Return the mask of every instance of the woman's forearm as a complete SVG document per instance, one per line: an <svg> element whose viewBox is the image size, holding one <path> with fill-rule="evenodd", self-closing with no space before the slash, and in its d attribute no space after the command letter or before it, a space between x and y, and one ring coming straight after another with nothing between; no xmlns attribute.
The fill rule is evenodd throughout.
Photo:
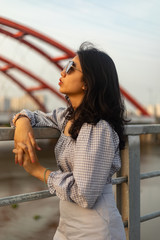
<svg viewBox="0 0 160 240"><path fill-rule="evenodd" d="M51 172L50 170L40 165L41 166L37 167L38 168L34 170L32 174L31 172L31 175L46 183L47 183L47 180Z"/></svg>

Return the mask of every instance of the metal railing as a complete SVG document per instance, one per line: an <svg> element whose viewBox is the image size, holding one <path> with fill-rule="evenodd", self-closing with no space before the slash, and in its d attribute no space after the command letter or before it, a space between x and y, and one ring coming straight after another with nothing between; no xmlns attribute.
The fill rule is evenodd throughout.
<svg viewBox="0 0 160 240"><path fill-rule="evenodd" d="M121 213L125 228L127 240L140 240L140 223L160 216L160 211L149 214L144 216L140 216L140 180L160 176L160 170L146 173L140 173L140 135L145 134L160 134L160 124L154 124L150 125L130 125L126 126L126 130L127 140L126 148L121 152L122 164L121 171L117 174L117 178L113 178L113 184L116 185L116 193L117 205L120 212ZM4 206L18 203L31 201L50 197L55 196L50 194L48 190L42 191L22 194L0 198L0 206ZM59 133L56 129L46 128L34 128L34 134L36 139L56 139L59 137ZM0 141L4 141L13 140L14 136L14 128L0 128Z"/></svg>

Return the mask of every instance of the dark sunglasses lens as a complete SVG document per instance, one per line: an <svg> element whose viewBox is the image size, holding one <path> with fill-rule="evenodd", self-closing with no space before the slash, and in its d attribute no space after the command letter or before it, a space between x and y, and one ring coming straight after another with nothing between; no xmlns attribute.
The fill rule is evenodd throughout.
<svg viewBox="0 0 160 240"><path fill-rule="evenodd" d="M73 62L69 62L66 67L66 71L67 75L71 70L73 65Z"/></svg>

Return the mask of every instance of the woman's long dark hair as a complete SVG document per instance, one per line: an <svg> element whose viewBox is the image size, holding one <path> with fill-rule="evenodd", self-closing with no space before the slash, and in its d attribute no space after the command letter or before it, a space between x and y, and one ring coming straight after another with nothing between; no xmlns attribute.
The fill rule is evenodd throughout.
<svg viewBox="0 0 160 240"><path fill-rule="evenodd" d="M78 108L74 110L68 99L70 105L68 108L68 119L72 119L73 123L69 131L73 139L76 139L80 130L84 122L96 125L97 122L102 119L107 121L113 128L117 133L119 137L120 141L119 148L123 149L125 145L124 130L125 119L124 118L124 110L125 112L124 104L121 97L119 85L117 72L113 60L105 53L97 49L91 44L84 42L80 47L77 53L79 57L82 70L83 74L83 80L86 86L85 94L84 98L82 102Z"/></svg>

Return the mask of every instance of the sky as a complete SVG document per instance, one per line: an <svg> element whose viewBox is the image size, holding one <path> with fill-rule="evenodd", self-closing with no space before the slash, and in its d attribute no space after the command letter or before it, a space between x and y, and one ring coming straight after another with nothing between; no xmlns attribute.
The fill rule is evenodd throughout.
<svg viewBox="0 0 160 240"><path fill-rule="evenodd" d="M35 29L47 35L73 50L76 51L81 43L85 41L89 41L95 44L95 46L108 53L112 58L116 64L120 85L124 88L144 106L151 104L160 104L160 0L137 0L133 1L129 0L89 0L62 0L0 0L0 15ZM42 61L37 59L29 50L24 48L21 44L15 43L1 34L0 37L0 53L3 55L21 62L25 59L25 65L31 68L35 71L44 76L50 84L53 84L58 90L59 71L51 69L53 67ZM3 91L7 95L19 94L19 90L0 75L1 95ZM52 101L48 100L49 108L62 104L55 99ZM131 104L126 106L131 109ZM33 62L37 62L36 66Z"/></svg>

